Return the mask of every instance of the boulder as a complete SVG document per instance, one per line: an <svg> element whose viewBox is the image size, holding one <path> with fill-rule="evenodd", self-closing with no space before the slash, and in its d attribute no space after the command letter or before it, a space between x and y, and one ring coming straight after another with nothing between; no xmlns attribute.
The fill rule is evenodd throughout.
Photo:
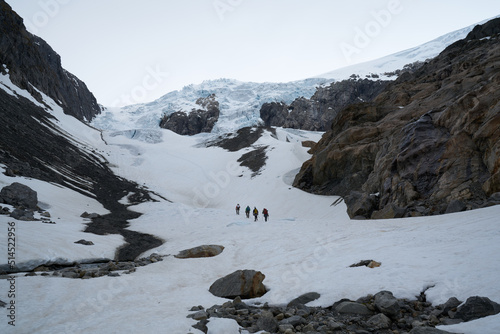
<svg viewBox="0 0 500 334"><path fill-rule="evenodd" d="M259 271L251 270L238 270L230 274L217 280L210 286L209 291L214 295L219 297L233 299L238 296L243 299L257 298L265 294L267 291L262 282L266 276Z"/></svg>
<svg viewBox="0 0 500 334"><path fill-rule="evenodd" d="M178 254L174 257L183 259L192 258L213 257L218 255L224 250L224 246L214 245L203 245L201 246L200 246L184 250L178 253Z"/></svg>
<svg viewBox="0 0 500 334"><path fill-rule="evenodd" d="M473 296L475 297L469 297L465 303L459 307L457 311L454 316L455 319L461 319L465 321L468 321L500 313L500 304L492 301L486 297Z"/></svg>
<svg viewBox="0 0 500 334"><path fill-rule="evenodd" d="M399 314L400 308L398 301L393 295L391 291L382 291L374 295L374 304L375 308L386 315L390 317L395 317Z"/></svg>
<svg viewBox="0 0 500 334"><path fill-rule="evenodd" d="M15 182L10 185L3 187L0 191L0 202L18 207L22 207L26 209L33 210L37 208L38 201L37 196L37 192L33 190L29 187L25 185L20 183Z"/></svg>
<svg viewBox="0 0 500 334"><path fill-rule="evenodd" d="M89 241L82 239L80 240L79 240L73 243L75 243L85 245L93 245L95 244L91 241Z"/></svg>
<svg viewBox="0 0 500 334"><path fill-rule="evenodd" d="M319 298L320 296L320 294L315 292L311 292L302 295L290 301L287 307L295 307L300 305L304 305Z"/></svg>

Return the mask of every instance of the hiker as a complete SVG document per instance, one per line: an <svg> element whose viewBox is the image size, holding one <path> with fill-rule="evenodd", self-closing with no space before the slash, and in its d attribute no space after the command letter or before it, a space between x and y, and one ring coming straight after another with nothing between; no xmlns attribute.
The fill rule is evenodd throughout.
<svg viewBox="0 0 500 334"><path fill-rule="evenodd" d="M240 206L238 203L236 206L236 214L239 215L240 210Z"/></svg>
<svg viewBox="0 0 500 334"><path fill-rule="evenodd" d="M250 212L251 210L249 206L247 206L245 210L246 216L248 218L249 218Z"/></svg>
<svg viewBox="0 0 500 334"><path fill-rule="evenodd" d="M267 222L267 221L269 214L267 209L265 207L262 212L266 222Z"/></svg>
<svg viewBox="0 0 500 334"><path fill-rule="evenodd" d="M256 207L254 207L253 212L254 217L255 217L254 221L257 221L258 219L258 211Z"/></svg>

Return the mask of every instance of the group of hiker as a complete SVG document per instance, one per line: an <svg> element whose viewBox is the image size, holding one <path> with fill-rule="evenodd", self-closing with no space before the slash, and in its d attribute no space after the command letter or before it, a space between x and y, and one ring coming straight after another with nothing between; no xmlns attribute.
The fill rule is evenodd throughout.
<svg viewBox="0 0 500 334"><path fill-rule="evenodd" d="M245 210L246 217L249 218L250 216L250 212L252 211L252 213L254 217L254 221L257 221L258 219L259 212L257 208L255 206L253 210L251 210L250 205L249 207L248 205ZM265 207L262 211L262 213L266 222L267 222L269 215L269 213L267 209ZM236 214L239 215L240 211L240 206L238 203L236 206Z"/></svg>

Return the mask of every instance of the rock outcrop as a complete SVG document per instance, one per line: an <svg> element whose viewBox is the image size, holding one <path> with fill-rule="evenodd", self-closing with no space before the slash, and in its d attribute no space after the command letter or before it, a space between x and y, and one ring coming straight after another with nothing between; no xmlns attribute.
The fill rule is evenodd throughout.
<svg viewBox="0 0 500 334"><path fill-rule="evenodd" d="M389 81L377 81L366 79L350 79L332 83L328 86L324 87L318 87L315 93L310 99L302 97L294 100L291 104L272 102L263 104L260 111L260 116L266 126L272 126L301 129L315 131L325 131L331 126L331 122L339 111L345 107L355 102L370 101L382 91Z"/></svg>
<svg viewBox="0 0 500 334"><path fill-rule="evenodd" d="M8 71L10 78L15 85L26 90L41 103L42 101L41 91L50 97L63 108L64 112L81 120L90 120L102 111L93 95L82 81L72 74L62 68L60 56L42 39L28 32L23 24L23 21L4 0L0 0L0 72L4 74Z"/></svg>
<svg viewBox="0 0 500 334"><path fill-rule="evenodd" d="M205 98L198 98L196 104L200 107L196 109L193 108L190 112L182 111L178 111L168 115L164 115L160 123L160 127L173 131L181 135L193 135L204 132L211 132L219 117L220 111L219 104L214 93Z"/></svg>
<svg viewBox="0 0 500 334"><path fill-rule="evenodd" d="M471 209L500 203L497 194L500 190L500 92L497 87L500 82L500 40L496 34L489 38L461 40L449 46L441 54L412 73L403 74L372 101L350 105L337 114L330 129L312 150L314 154L310 160L304 163L294 182L295 186L311 192L344 196L351 217L384 218L440 214L456 210ZM489 27L487 31L499 31Z"/></svg>

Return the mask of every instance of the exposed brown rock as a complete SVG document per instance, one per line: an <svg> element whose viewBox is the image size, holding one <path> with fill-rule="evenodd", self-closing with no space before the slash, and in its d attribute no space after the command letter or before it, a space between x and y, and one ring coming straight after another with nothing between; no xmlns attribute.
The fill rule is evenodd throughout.
<svg viewBox="0 0 500 334"><path fill-rule="evenodd" d="M357 200L347 201L350 217L361 215L368 218L387 218L445 213L450 202L460 200L468 210L486 205L489 197L500 190L500 89L500 40L494 36L489 39L462 41L452 44L437 57L411 74L405 74L389 86L371 102L351 105L338 113L332 124L331 128L314 148L315 153L309 161L305 162L295 180L294 186L316 193L349 196L353 191L363 193L356 198L366 203L367 195L375 196L375 204L372 209L362 210L354 209L367 207Z"/></svg>

